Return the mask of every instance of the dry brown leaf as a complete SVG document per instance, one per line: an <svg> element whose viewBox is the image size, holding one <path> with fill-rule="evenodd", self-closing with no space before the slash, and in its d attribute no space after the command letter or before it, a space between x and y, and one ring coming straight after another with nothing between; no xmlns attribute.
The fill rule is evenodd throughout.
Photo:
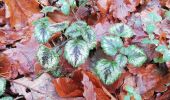
<svg viewBox="0 0 170 100"><path fill-rule="evenodd" d="M40 17L42 17L42 14L38 13L40 12L39 4L35 1L37 0L19 0L21 1L15 0L5 0L5 2L7 5L9 9L9 11L5 11L10 13L10 24L11 26L17 28L15 29L19 29L25 26L29 23L32 23L32 21L38 19Z"/></svg>

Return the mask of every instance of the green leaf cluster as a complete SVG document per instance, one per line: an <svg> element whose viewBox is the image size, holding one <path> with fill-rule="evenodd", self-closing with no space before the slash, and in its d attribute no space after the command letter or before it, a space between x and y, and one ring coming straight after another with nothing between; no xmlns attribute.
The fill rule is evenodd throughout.
<svg viewBox="0 0 170 100"><path fill-rule="evenodd" d="M124 46L122 38L129 38L133 36L133 32L131 28L127 25L122 23L120 23L113 25L110 29L110 33L112 33L108 36L104 36L101 41L101 46L103 50L106 54L110 56L114 56L114 61L109 61L105 59L99 60L96 65L95 67L95 71L96 73L102 81L106 84L111 84L118 79L118 78L121 74L123 69L126 65L128 63L132 64L137 67L141 66L146 60L147 58L143 50L134 45L131 45L127 47Z"/></svg>
<svg viewBox="0 0 170 100"><path fill-rule="evenodd" d="M0 78L0 95L1 97L4 93L6 89L6 79L5 79L1 77ZM0 100L13 100L13 98L8 96L0 98Z"/></svg>
<svg viewBox="0 0 170 100"><path fill-rule="evenodd" d="M6 80L4 78L0 78L0 96L3 95L4 91L5 93L6 85Z"/></svg>
<svg viewBox="0 0 170 100"><path fill-rule="evenodd" d="M54 33L62 31L68 27L69 23L70 22L66 21L58 23L50 23L48 17L44 17L44 18L39 19L34 22L33 25L35 26L34 31L34 35L36 39L37 39L39 43L44 43L48 42L48 41Z"/></svg>
<svg viewBox="0 0 170 100"><path fill-rule="evenodd" d="M69 38L71 38L71 40L67 42L66 46L65 44L64 55L66 59L67 59L69 63L75 67L77 67L82 64L84 63L87 58L89 54L89 51L95 47L96 43L96 36L94 32L90 26L88 26L86 22L82 21L77 21L73 23L66 29L66 30L64 34L66 36Z"/></svg>
<svg viewBox="0 0 170 100"><path fill-rule="evenodd" d="M69 15L70 13L71 8L75 8L76 6L76 0L59 0L56 2L56 6L60 5L60 8L59 8L62 13L66 15Z"/></svg>
<svg viewBox="0 0 170 100"><path fill-rule="evenodd" d="M161 45L157 46L155 50L158 52L160 52L163 56L159 58L155 58L154 61L160 63L170 61L170 51L168 47L164 45Z"/></svg>
<svg viewBox="0 0 170 100"><path fill-rule="evenodd" d="M133 87L128 85L125 87L125 89L127 92L127 94L124 98L124 100L132 100L130 98L133 96L135 100L142 100L142 98L139 93L137 93Z"/></svg>
<svg viewBox="0 0 170 100"><path fill-rule="evenodd" d="M148 36L147 38L142 39L141 43L142 42L144 44L151 44L158 45L159 44L159 40L156 39L154 35L155 34L153 34L157 27L156 28L156 24L160 22L162 19L162 17L156 12L152 12L148 13L146 17L144 17L142 21L143 21L144 26L144 30L147 32Z"/></svg>

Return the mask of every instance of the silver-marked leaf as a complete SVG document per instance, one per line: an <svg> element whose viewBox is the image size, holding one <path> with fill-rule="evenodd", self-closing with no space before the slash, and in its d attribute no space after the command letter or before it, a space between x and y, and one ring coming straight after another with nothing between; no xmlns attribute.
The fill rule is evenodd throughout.
<svg viewBox="0 0 170 100"><path fill-rule="evenodd" d="M69 23L69 21L63 21L63 22L52 24L48 26L48 30L52 33L54 33L62 31L68 27Z"/></svg>
<svg viewBox="0 0 170 100"><path fill-rule="evenodd" d="M131 65L132 64L137 67L140 67L147 59L146 55L143 50L134 45L132 45L126 48L121 48L120 52L123 54L127 55L128 57L128 61Z"/></svg>
<svg viewBox="0 0 170 100"><path fill-rule="evenodd" d="M148 13L146 17L142 18L143 23L146 25L149 23L156 23L161 21L162 19L162 17L156 12L152 12Z"/></svg>
<svg viewBox="0 0 170 100"><path fill-rule="evenodd" d="M160 45L158 46L154 49L158 52L163 53L167 51L169 49L164 45Z"/></svg>
<svg viewBox="0 0 170 100"><path fill-rule="evenodd" d="M126 38L129 38L133 36L134 34L131 28L132 27L130 27L127 25L123 23L116 23L118 24L114 24L110 29L110 33L115 35L118 36Z"/></svg>
<svg viewBox="0 0 170 100"><path fill-rule="evenodd" d="M79 6L85 6L88 1L89 0L79 0Z"/></svg>
<svg viewBox="0 0 170 100"><path fill-rule="evenodd" d="M154 24L148 24L147 26L146 24L146 28L145 31L149 34L153 33L156 28L156 25Z"/></svg>
<svg viewBox="0 0 170 100"><path fill-rule="evenodd" d="M68 2L64 2L61 7L61 12L66 15L69 15L70 11L70 4L69 6Z"/></svg>
<svg viewBox="0 0 170 100"><path fill-rule="evenodd" d="M96 41L96 35L92 29L88 26L86 30L86 33L82 36L85 41L87 42L89 49L93 49L95 46L97 42Z"/></svg>
<svg viewBox="0 0 170 100"><path fill-rule="evenodd" d="M76 0L69 0L69 3L72 8L75 8L76 6Z"/></svg>
<svg viewBox="0 0 170 100"><path fill-rule="evenodd" d="M39 12L45 13L45 14L49 12L54 12L56 10L60 10L56 7L52 6L47 6L43 7L43 9Z"/></svg>
<svg viewBox="0 0 170 100"><path fill-rule="evenodd" d="M120 37L108 36L104 36L101 41L101 46L106 54L112 56L113 56L117 53L118 49L122 47L123 45L123 43Z"/></svg>
<svg viewBox="0 0 170 100"><path fill-rule="evenodd" d="M164 61L170 61L170 50L166 50L163 54L163 57Z"/></svg>
<svg viewBox="0 0 170 100"><path fill-rule="evenodd" d="M168 20L170 20L170 11L166 11L165 14L165 18Z"/></svg>
<svg viewBox="0 0 170 100"><path fill-rule="evenodd" d="M119 67L123 67L121 68L125 67L126 63L127 65L127 57L121 54L118 54L115 59L115 61Z"/></svg>
<svg viewBox="0 0 170 100"><path fill-rule="evenodd" d="M47 69L51 69L57 67L59 61L58 54L56 53L52 50L51 50L45 46L43 45L41 45L38 50L37 53L37 57L39 62L43 67L43 68Z"/></svg>
<svg viewBox="0 0 170 100"><path fill-rule="evenodd" d="M6 85L6 80L4 78L0 78L0 96L3 95L4 91L5 93Z"/></svg>
<svg viewBox="0 0 170 100"><path fill-rule="evenodd" d="M120 68L117 66L116 62L112 61L109 61L105 59L102 59L98 61L96 66L95 67L95 71L96 73L103 82L104 83L108 85L113 83L114 82L118 79L122 72Z"/></svg>
<svg viewBox="0 0 170 100"><path fill-rule="evenodd" d="M84 63L87 58L89 54L89 49L87 43L85 41L77 39L72 40L68 41L66 45L65 44L64 55L67 60L72 66L77 67L82 64Z"/></svg>
<svg viewBox="0 0 170 100"><path fill-rule="evenodd" d="M34 30L34 34L35 38L39 41L37 42L44 43L48 42L49 38L50 40L51 34L47 29L47 28L50 24L47 17L44 18L42 18L34 22L33 25L35 26Z"/></svg>
<svg viewBox="0 0 170 100"><path fill-rule="evenodd" d="M67 36L71 36L69 37L75 38L81 36L83 34L84 35L86 30L85 30L87 26L87 23L83 21L76 21L78 22L73 22L75 23L71 24L71 26L67 28L66 32L64 34Z"/></svg>
<svg viewBox="0 0 170 100"><path fill-rule="evenodd" d="M12 97L8 96L0 98L0 100L14 100Z"/></svg>
<svg viewBox="0 0 170 100"><path fill-rule="evenodd" d="M143 38L141 42L141 43L146 44L153 44L158 45L159 44L159 40L155 39Z"/></svg>

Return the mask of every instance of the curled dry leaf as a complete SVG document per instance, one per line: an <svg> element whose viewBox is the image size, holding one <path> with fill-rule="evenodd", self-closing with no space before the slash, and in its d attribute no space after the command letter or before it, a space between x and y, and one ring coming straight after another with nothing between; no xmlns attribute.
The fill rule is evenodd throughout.
<svg viewBox="0 0 170 100"><path fill-rule="evenodd" d="M34 0L19 0L21 1L15 0L5 0L5 2L7 5L9 9L9 11L5 11L10 13L9 19L10 17L10 24L11 26L17 28L15 29L20 29L22 27L26 26L27 24L32 22L32 21L37 19L43 15L39 13L40 11L39 5L38 2L37 2Z"/></svg>
<svg viewBox="0 0 170 100"><path fill-rule="evenodd" d="M18 68L18 72L19 70L20 74L24 74L32 72L34 72L34 65L36 61L36 52L39 46L39 45L33 36L30 40L22 42L23 43L18 43L16 44L16 48L9 49L5 51L4 50L4 54L5 54L11 59L17 62L19 62L19 66L21 67Z"/></svg>
<svg viewBox="0 0 170 100"><path fill-rule="evenodd" d="M15 78L18 74L17 70L18 68L18 64L11 59L5 54L1 53L0 56L0 77L11 78Z"/></svg>
<svg viewBox="0 0 170 100"><path fill-rule="evenodd" d="M107 94L103 89L103 85L101 83L99 79L90 72L87 72L80 69L81 70L76 70L74 73L72 78L62 77L64 78L58 78L54 80L53 81L54 84L57 92L60 96L64 97L83 96L87 99L92 98L97 98L97 100L110 100L110 98ZM94 99L89 99L92 100ZM114 98L113 96L112 98Z"/></svg>
<svg viewBox="0 0 170 100"><path fill-rule="evenodd" d="M19 93L21 95L25 95L23 96L27 99L26 100L53 100L61 99L56 93L54 87L54 86L51 81L52 79L49 74L45 73L43 74L38 78L32 82L30 78L25 77L18 79L12 81L11 84L11 90L15 93ZM31 92L27 92L27 89L31 90L29 91Z"/></svg>

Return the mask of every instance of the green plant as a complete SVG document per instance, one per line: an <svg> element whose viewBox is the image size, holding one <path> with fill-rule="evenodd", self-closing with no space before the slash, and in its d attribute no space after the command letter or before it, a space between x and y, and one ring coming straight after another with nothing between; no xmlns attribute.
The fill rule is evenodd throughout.
<svg viewBox="0 0 170 100"><path fill-rule="evenodd" d="M80 65L84 63L87 58L89 54L89 51L95 47L96 43L96 38L95 34L91 28L92 27L88 26L86 22L82 21L77 21L73 23L68 27L69 22L66 21L64 22L52 24L49 22L47 17L39 19L35 23L34 21L35 29L35 34L34 34L36 38L40 43L44 43L48 42L48 41L55 32L61 32L61 30L68 39L69 37L68 41L65 46L64 53L65 58L67 59L69 63L73 65L74 67L78 67ZM58 54L53 50L55 49L50 49L46 47L43 45L41 45L38 50L37 52L37 56L38 60L42 66L46 69L57 67L58 61ZM63 30L67 29L66 30L66 31Z"/></svg>
<svg viewBox="0 0 170 100"><path fill-rule="evenodd" d="M159 14L155 12L151 12L151 14L150 12L146 18L144 18L143 22L145 26L145 28L144 28L148 35L148 37L143 39L142 42L142 43L147 44L154 44L156 46L155 50L163 55L163 56L155 58L154 57L154 62L158 63L162 63L165 62L170 61L170 53L169 46L167 46L163 44L161 44L159 40L155 38L155 34L154 33L156 32L154 32L156 29L157 28L156 25L158 23L162 20L162 18ZM169 11L166 11L165 13L165 17L168 21L169 19L169 15L170 15ZM159 33L158 35L160 35Z"/></svg>
<svg viewBox="0 0 170 100"><path fill-rule="evenodd" d="M133 36L133 32L131 28L125 24L121 23L118 23L114 25L110 28L110 35L108 36L104 36L101 41L101 46L106 54L110 56L115 56L115 57L114 61L109 61L105 59L99 60L96 65L95 70L96 73L102 81L106 84L111 84L118 79L122 72L122 68L124 68L127 63L133 64L136 67L140 67L146 60L147 59L145 54L143 50L134 45L130 45L127 47L124 46L122 38L129 38Z"/></svg>
<svg viewBox="0 0 170 100"><path fill-rule="evenodd" d="M77 6L76 1L77 0L58 0L55 4L54 6L48 6L42 7L44 8L40 11L46 15L48 12L54 12L55 10L60 11L65 15L69 15L71 10L75 8ZM79 0L79 4L77 5L81 6L85 6L88 0Z"/></svg>
<svg viewBox="0 0 170 100"><path fill-rule="evenodd" d="M159 40L155 38L155 37L154 33L157 27L156 24L160 22L162 19L162 18L158 13L154 12L151 12L147 14L147 15L142 21L144 25L144 30L147 32L148 36L148 37L143 39L142 42L142 43L147 44L151 44L158 45L159 44Z"/></svg>
<svg viewBox="0 0 170 100"><path fill-rule="evenodd" d="M125 89L127 92L127 94L124 98L124 100L132 100L129 98L134 97L135 100L142 100L142 98L139 93L137 93L133 87L128 85L125 87Z"/></svg>
<svg viewBox="0 0 170 100"><path fill-rule="evenodd" d="M6 80L4 78L0 78L0 96L3 95L4 91L5 93L6 85Z"/></svg>

